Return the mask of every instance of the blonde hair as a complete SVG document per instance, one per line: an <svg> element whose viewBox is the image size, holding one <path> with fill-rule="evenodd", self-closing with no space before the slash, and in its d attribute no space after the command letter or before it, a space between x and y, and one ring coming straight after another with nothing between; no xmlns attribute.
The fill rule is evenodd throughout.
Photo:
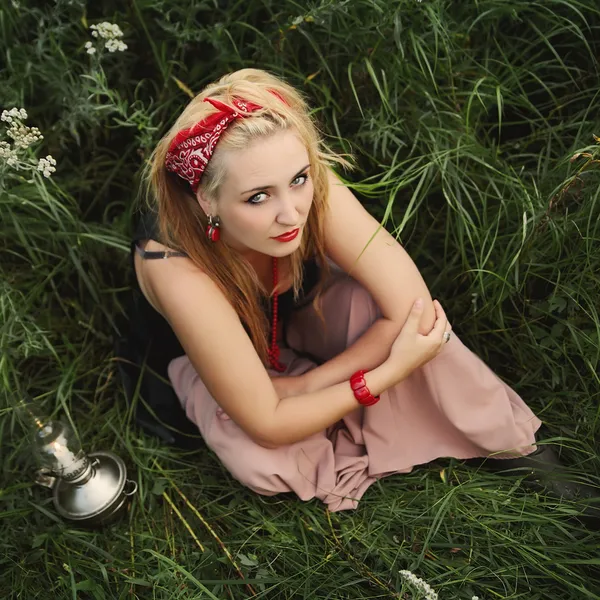
<svg viewBox="0 0 600 600"><path fill-rule="evenodd" d="M200 181L199 191L207 201L217 200L220 188L227 174L221 157L226 150L246 148L255 139L267 137L281 130L294 129L305 145L308 153L314 187L314 196L300 247L289 257L295 298L297 299L302 282L304 260L314 257L320 267L321 277L313 303L317 309L322 284L328 272L325 250L323 227L328 201L327 169L334 162L347 168L349 164L345 159L327 149L300 93L291 86L268 72L256 69L243 69L226 75L209 85L192 100L154 150L146 172L149 207L158 213L159 233L164 244L186 253L193 262L213 279L238 314L263 362L267 364L269 321L261 308L263 300L270 294L261 283L249 262L222 241L211 243L204 232L208 221L189 183L165 168L165 159L170 144L179 131L191 127L217 110L203 99L210 97L231 106L233 97L246 100L263 107L247 117L235 119L222 135Z"/></svg>

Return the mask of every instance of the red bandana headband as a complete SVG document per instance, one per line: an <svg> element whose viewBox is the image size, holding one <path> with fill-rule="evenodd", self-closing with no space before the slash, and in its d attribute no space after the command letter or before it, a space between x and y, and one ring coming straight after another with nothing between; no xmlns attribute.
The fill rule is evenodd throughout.
<svg viewBox="0 0 600 600"><path fill-rule="evenodd" d="M212 155L219 138L233 120L238 117L244 117L262 108L254 103L233 98L232 102L238 110L237 111L215 99L204 98L219 111L210 115L190 128L180 131L169 146L165 161L166 168L189 182L192 189L196 193L201 177Z"/></svg>

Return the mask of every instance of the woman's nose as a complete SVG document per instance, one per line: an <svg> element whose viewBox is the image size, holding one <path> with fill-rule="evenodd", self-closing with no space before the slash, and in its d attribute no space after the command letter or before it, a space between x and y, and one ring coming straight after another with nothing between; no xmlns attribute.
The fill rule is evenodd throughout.
<svg viewBox="0 0 600 600"><path fill-rule="evenodd" d="M277 216L277 221L282 224L287 225L296 225L299 221L299 216L298 203L292 194L289 193L280 198L278 215Z"/></svg>

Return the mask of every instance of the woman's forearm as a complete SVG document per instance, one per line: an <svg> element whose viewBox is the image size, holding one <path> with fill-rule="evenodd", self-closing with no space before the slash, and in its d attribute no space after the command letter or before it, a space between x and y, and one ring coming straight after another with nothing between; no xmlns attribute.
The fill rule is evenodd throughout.
<svg viewBox="0 0 600 600"><path fill-rule="evenodd" d="M304 387L307 392L317 391L348 380L352 374L359 370L371 370L379 366L388 358L391 346L401 330L402 326L386 318L380 318L372 324L370 328L358 339L341 353L323 364L311 370L304 375Z"/></svg>
<svg viewBox="0 0 600 600"><path fill-rule="evenodd" d="M329 427L347 415L360 407L348 380L320 390L280 400L263 438L263 445L274 447L293 443L304 439ZM405 374L394 371L387 362L365 374L365 380L370 391L374 395L378 395L399 381Z"/></svg>
<svg viewBox="0 0 600 600"><path fill-rule="evenodd" d="M443 334L448 325L444 312L439 304L434 304L437 320L427 335L419 334L420 320L423 308L422 302L415 303L399 334L395 332L396 325L385 320L377 321L353 344L344 352L319 368L330 377L342 377L342 381L323 388L280 399L275 408L263 422L263 440L272 445L289 444L303 439L329 427L360 406L348 380L353 371L366 368L365 380L370 393L376 396L399 383L415 370L439 354L444 346ZM382 364L373 366L377 360ZM368 352L368 358L362 354ZM384 346L382 335L386 341Z"/></svg>

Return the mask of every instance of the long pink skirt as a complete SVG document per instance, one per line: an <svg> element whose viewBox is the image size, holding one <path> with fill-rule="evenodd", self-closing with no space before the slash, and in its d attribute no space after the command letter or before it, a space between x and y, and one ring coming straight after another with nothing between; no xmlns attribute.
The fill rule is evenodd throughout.
<svg viewBox="0 0 600 600"><path fill-rule="evenodd" d="M535 433L542 423L519 396L496 376L477 356L467 349L454 333L439 355L394 387L381 394L381 400L373 406L356 410L332 426L301 441L273 449L267 449L253 442L237 424L227 416L211 396L186 355L175 359L169 364L169 377L189 419L197 425L207 445L236 479L257 493L268 495L293 491L304 501L317 497L332 511L356 508L358 501L373 482L387 475L410 472L414 466L442 457L469 458L493 455L506 457L530 453L535 449ZM342 273L333 273L322 297L322 310L326 325L325 333L311 304L295 312L288 326L288 342L291 347L325 361L338 354L360 337L381 314L368 292L356 281ZM288 367L284 375L297 375L315 367L315 363L283 347L281 359Z"/></svg>

